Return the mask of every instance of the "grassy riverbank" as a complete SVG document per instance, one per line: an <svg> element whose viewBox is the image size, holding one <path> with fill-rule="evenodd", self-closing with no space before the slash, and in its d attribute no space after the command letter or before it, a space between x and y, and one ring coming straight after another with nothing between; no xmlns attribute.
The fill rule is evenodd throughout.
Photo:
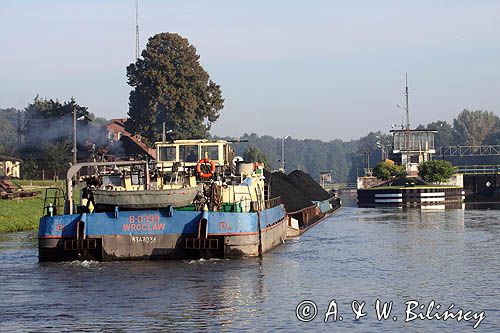
<svg viewBox="0 0 500 333"><path fill-rule="evenodd" d="M43 210L43 204L44 200L45 188L50 187L62 187L63 182L43 181L16 180L12 181L17 185L21 185L26 191L36 191L40 194L36 197L23 198L8 200L0 200L0 232L10 232L37 229L39 220Z"/></svg>

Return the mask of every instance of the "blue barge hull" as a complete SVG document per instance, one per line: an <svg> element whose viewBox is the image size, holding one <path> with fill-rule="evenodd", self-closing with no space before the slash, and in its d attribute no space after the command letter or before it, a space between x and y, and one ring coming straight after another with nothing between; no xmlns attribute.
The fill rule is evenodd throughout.
<svg viewBox="0 0 500 333"><path fill-rule="evenodd" d="M181 211L170 207L165 209L125 211L49 216L41 218L39 226L39 261L81 260L86 259L107 261L114 260L158 259L180 259L202 257L218 257L229 258L245 256L257 256L266 252L283 242L288 232L283 204L257 212L239 213L200 211Z"/></svg>

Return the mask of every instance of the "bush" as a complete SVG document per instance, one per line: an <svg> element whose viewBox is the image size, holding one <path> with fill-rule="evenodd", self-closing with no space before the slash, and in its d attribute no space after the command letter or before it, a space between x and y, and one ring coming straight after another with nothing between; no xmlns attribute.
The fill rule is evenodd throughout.
<svg viewBox="0 0 500 333"><path fill-rule="evenodd" d="M441 182L446 182L456 171L450 162L442 160L435 160L431 161L427 161L422 163L418 166L419 175L424 181L432 183Z"/></svg>
<svg viewBox="0 0 500 333"><path fill-rule="evenodd" d="M395 165L393 161L387 160L389 161L384 161L377 164L373 171L373 175L378 178L384 180L388 180L394 177L405 177L407 174L405 166L399 165Z"/></svg>
<svg viewBox="0 0 500 333"><path fill-rule="evenodd" d="M373 175L378 178L383 180L387 180L391 178L391 172L392 166L388 165L390 164L386 162L379 162L373 170Z"/></svg>
<svg viewBox="0 0 500 333"><path fill-rule="evenodd" d="M392 171L392 175L397 178L407 177L407 171L405 166L403 165L393 165Z"/></svg>
<svg viewBox="0 0 500 333"><path fill-rule="evenodd" d="M21 164L20 168L21 168L20 172L23 179L29 179L33 180L38 178L39 168L39 167L36 161L31 159L25 159Z"/></svg>

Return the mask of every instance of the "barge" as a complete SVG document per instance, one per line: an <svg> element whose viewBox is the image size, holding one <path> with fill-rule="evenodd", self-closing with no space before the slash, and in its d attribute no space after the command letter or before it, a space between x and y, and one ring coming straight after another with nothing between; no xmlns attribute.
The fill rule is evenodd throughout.
<svg viewBox="0 0 500 333"><path fill-rule="evenodd" d="M341 200L334 195L326 191L308 174L300 170L296 170L287 175L282 172L267 173L265 179L269 186L272 197L279 197L284 205L286 213L287 225L287 238L293 238L298 237L341 208Z"/></svg>
<svg viewBox="0 0 500 333"><path fill-rule="evenodd" d="M66 190L56 189L47 190L44 207L44 215L39 222L38 244L40 261L88 260L108 261L115 260L211 258L233 258L262 255L284 242L287 235L287 222L285 209L279 197L271 197L264 181L263 164L239 162L234 157L234 152L227 141L189 140L179 140L172 142L156 142L157 160L154 164L147 161L94 162L76 164L69 169L66 178ZM79 179L86 184L81 188L78 204L73 194L75 179L78 174L84 174Z"/></svg>
<svg viewBox="0 0 500 333"><path fill-rule="evenodd" d="M291 212L287 213L288 226L287 231L287 238L293 238L298 237L315 226L324 219L337 212L341 207L340 199L333 197L331 199L315 203L315 206L307 207L295 212Z"/></svg>

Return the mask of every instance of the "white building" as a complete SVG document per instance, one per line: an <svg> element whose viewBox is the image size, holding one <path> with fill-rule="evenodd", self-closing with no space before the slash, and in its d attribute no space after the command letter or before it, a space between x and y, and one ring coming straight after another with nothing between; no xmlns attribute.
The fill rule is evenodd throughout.
<svg viewBox="0 0 500 333"><path fill-rule="evenodd" d="M20 168L21 160L17 158L3 155L0 155L0 176L5 176L13 178L20 178Z"/></svg>
<svg viewBox="0 0 500 333"><path fill-rule="evenodd" d="M405 165L409 176L415 176L419 173L417 168L420 163L431 160L431 154L435 154L434 137L437 130L416 130L402 129L400 130L393 130L389 131L393 134L393 141L391 159L398 164Z"/></svg>

